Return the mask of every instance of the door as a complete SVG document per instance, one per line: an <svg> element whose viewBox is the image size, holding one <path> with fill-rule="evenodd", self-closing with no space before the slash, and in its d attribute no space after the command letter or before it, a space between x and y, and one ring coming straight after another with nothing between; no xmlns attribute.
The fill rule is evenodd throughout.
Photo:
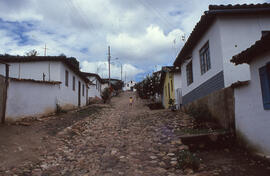
<svg viewBox="0 0 270 176"><path fill-rule="evenodd" d="M78 85L78 105L80 108L81 102L81 83L79 80Z"/></svg>

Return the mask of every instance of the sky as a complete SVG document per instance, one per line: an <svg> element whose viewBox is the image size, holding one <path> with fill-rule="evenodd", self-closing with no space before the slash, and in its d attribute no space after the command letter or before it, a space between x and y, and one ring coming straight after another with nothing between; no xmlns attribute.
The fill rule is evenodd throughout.
<svg viewBox="0 0 270 176"><path fill-rule="evenodd" d="M63 54L69 57L75 57L80 63L81 70L98 74L103 78L108 78L108 45L111 49L111 74L112 78L121 79L121 64L122 66L122 79L127 81L131 80L140 81L147 75L158 70L163 66L168 66L172 65L174 60L184 44L183 37L187 39L195 25L199 20L204 11L208 10L209 4L233 4L270 3L270 0L158 0L45 0L0 0L0 54L24 55L29 51L35 49L41 57L44 55L45 43L47 48L47 55L52 56L57 56Z"/></svg>

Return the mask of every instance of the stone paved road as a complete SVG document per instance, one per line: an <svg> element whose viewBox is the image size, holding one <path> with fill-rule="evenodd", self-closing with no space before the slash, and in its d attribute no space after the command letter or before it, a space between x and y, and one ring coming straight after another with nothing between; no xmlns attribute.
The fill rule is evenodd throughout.
<svg viewBox="0 0 270 176"><path fill-rule="evenodd" d="M49 131L50 136L46 138L47 142L52 147L42 147L38 161L25 160L10 168L0 168L0 175L32 175L47 176L55 175L114 176L118 175L131 176L163 176L189 175L179 169L175 169L176 161L175 152L186 148L179 139L174 130L188 125L193 123L188 116L180 112L175 113L165 110L160 110L152 111L147 108L142 100L136 100L133 107L128 106L129 100L129 96L135 96L131 93L126 93L112 99L111 106L105 105L101 112L75 121L72 116L72 123L65 123L61 126L60 121L41 122L42 126L41 131L45 129ZM219 165L215 164L207 168L206 163L201 165L199 173L190 173L190 175L202 176L211 175L233 175L231 174L218 174L224 172L225 173L235 169L231 162L238 160L232 157L229 162L219 157ZM244 162L243 168L249 168L249 163ZM220 154L220 152L211 157L214 161L216 155ZM227 153L221 157L226 157Z"/></svg>
<svg viewBox="0 0 270 176"><path fill-rule="evenodd" d="M59 133L59 138L63 140L56 152L50 155L46 156L45 160L40 164L43 175L131 175L152 175L168 175L182 172L174 169L175 161L174 154L168 149L174 149L166 145L171 145L168 140L168 135L164 135L156 132L165 127L155 116L157 112L153 113L138 100L135 102L133 107L129 107L128 104L130 94L122 95L113 99L111 103L112 107L107 109L99 116L94 121L90 118L79 122L72 127L65 130ZM39 169L34 172L41 173ZM169 135L169 140L174 137Z"/></svg>

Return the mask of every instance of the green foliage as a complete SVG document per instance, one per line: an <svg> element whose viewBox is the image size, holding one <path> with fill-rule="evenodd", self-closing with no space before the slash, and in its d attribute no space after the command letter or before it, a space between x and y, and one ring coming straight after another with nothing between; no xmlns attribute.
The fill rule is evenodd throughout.
<svg viewBox="0 0 270 176"><path fill-rule="evenodd" d="M139 96L144 99L148 99L156 94L160 94L162 89L161 88L162 86L160 84L160 74L156 74L158 73L151 75L152 76L147 76L144 80L136 84L135 87Z"/></svg>
<svg viewBox="0 0 270 176"><path fill-rule="evenodd" d="M185 169L189 168L194 170L198 170L200 165L200 158L197 157L196 154L189 152L191 151L185 150L181 150L177 155L178 166L179 168L184 170Z"/></svg>
<svg viewBox="0 0 270 176"><path fill-rule="evenodd" d="M109 88L105 88L102 93L101 96L103 100L104 103L108 102L108 101L110 98L110 89Z"/></svg>
<svg viewBox="0 0 270 176"><path fill-rule="evenodd" d="M26 52L26 56L37 56L38 54L38 52L34 49L32 50L31 50L28 52Z"/></svg>
<svg viewBox="0 0 270 176"><path fill-rule="evenodd" d="M112 87L115 91L121 91L124 85L123 81L119 80L120 81L116 81L116 82L111 84ZM119 92L117 92L117 93L118 93Z"/></svg>
<svg viewBox="0 0 270 176"><path fill-rule="evenodd" d="M200 105L196 107L192 105L190 106L189 107L186 111L186 113L193 117L194 117L194 119L198 122L213 122L215 121L213 117L212 119L212 115L208 107L206 106L208 105L202 104L204 105Z"/></svg>
<svg viewBox="0 0 270 176"><path fill-rule="evenodd" d="M65 113L67 113L67 111L62 109L60 105L58 104L56 104L56 114Z"/></svg>
<svg viewBox="0 0 270 176"><path fill-rule="evenodd" d="M172 106L175 104L175 99L170 98L168 103L171 107Z"/></svg>

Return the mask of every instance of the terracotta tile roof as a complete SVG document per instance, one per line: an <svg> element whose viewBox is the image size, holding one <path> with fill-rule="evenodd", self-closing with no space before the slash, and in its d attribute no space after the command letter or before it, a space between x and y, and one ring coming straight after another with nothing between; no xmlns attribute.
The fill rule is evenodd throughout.
<svg viewBox="0 0 270 176"><path fill-rule="evenodd" d="M95 79L98 79L100 83L101 81L101 84L103 80L102 79L98 74L86 72L81 72L83 75L87 77L88 76L92 76L97 78Z"/></svg>
<svg viewBox="0 0 270 176"><path fill-rule="evenodd" d="M28 79L24 79L12 78L10 77L9 79L14 81L23 82L30 82L35 83L46 84L50 84L55 85L60 84L63 82L57 81L44 81L40 80Z"/></svg>
<svg viewBox="0 0 270 176"><path fill-rule="evenodd" d="M39 62L41 61L62 62L65 64L73 71L82 79L86 82L88 83L89 80L80 72L79 67L79 62L75 59L77 58L71 57L70 58L63 56L20 56L4 55L0 55L0 62L10 63L21 62Z"/></svg>
<svg viewBox="0 0 270 176"><path fill-rule="evenodd" d="M270 33L265 36L261 38L261 40L256 41L256 43L249 48L234 56L233 57L231 60L231 62L235 63L236 65L245 63L249 63L253 60L258 58L260 55L270 51Z"/></svg>
<svg viewBox="0 0 270 176"><path fill-rule="evenodd" d="M269 8L270 6L270 4L268 3L264 3L262 4L241 4L231 5L233 4L225 5L209 5L209 10L221 10L236 9L243 9L258 8Z"/></svg>
<svg viewBox="0 0 270 176"><path fill-rule="evenodd" d="M217 16L222 15L227 15L248 14L253 14L251 15L260 14L270 14L270 3L265 3L263 4L257 4L229 5L223 6L225 5L211 5L209 6L209 10L204 12L205 13L201 16L200 20L195 26L188 39L178 55L174 63L175 66L180 66L183 62L185 60L189 57L190 57L190 54L197 43L203 36L205 32L209 29L215 20Z"/></svg>

